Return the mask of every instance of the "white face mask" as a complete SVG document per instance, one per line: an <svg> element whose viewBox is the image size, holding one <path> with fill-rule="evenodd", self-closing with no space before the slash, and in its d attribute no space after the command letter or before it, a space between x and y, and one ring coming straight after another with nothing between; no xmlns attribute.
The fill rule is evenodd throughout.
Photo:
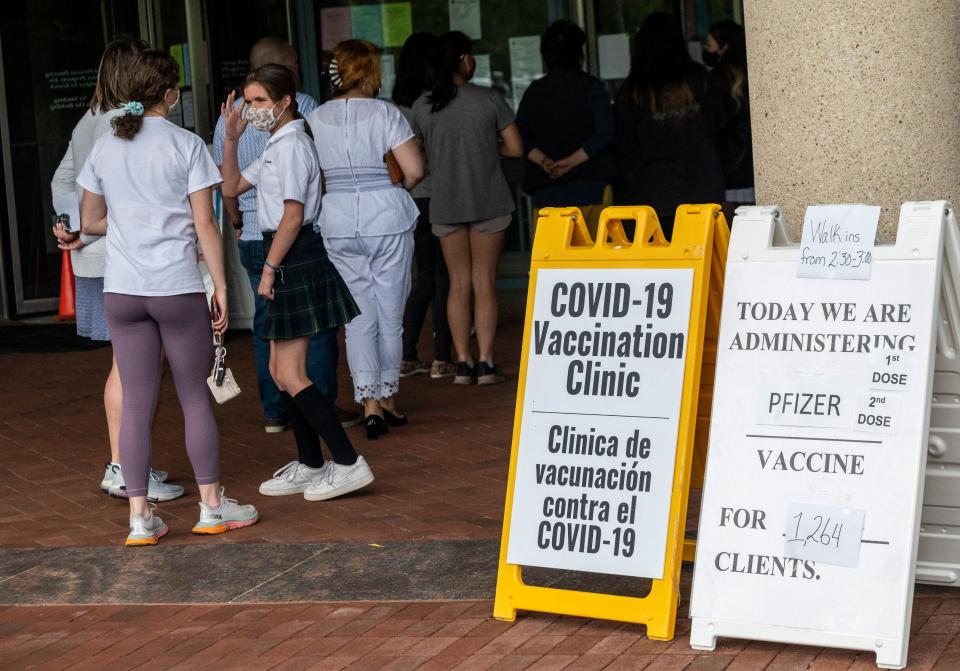
<svg viewBox="0 0 960 671"><path fill-rule="evenodd" d="M180 93L179 88L176 92L177 96L175 101L170 105L168 109L168 113L173 111L177 106L180 102Z"/></svg>
<svg viewBox="0 0 960 671"><path fill-rule="evenodd" d="M276 105L270 108L258 108L248 107L245 113L245 117L250 124L257 130L270 132L277 124L279 119L283 114L282 110L279 116L274 116L273 111Z"/></svg>

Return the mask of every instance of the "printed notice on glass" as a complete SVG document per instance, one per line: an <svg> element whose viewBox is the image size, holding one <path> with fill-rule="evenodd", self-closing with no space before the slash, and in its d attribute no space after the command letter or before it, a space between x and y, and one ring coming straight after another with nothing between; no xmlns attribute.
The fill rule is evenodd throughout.
<svg viewBox="0 0 960 671"><path fill-rule="evenodd" d="M476 40L481 38L481 15L480 0L449 0L449 30L462 32L472 39Z"/></svg>
<svg viewBox="0 0 960 671"><path fill-rule="evenodd" d="M630 67L630 43L628 34L611 34L598 36L598 52L600 72L600 78L606 80L624 79L628 76Z"/></svg>
<svg viewBox="0 0 960 671"><path fill-rule="evenodd" d="M661 579L663 575L693 288L693 269L551 269L538 271L530 335L507 561L513 564Z"/></svg>
<svg viewBox="0 0 960 671"><path fill-rule="evenodd" d="M490 54L475 54L476 67L472 83L478 86L491 87L493 83L492 78Z"/></svg>
<svg viewBox="0 0 960 671"><path fill-rule="evenodd" d="M874 244L881 207L856 204L839 205L820 205L807 207L800 244L797 276L803 278L869 280L873 262Z"/></svg>
<svg viewBox="0 0 960 671"><path fill-rule="evenodd" d="M410 2L394 2L380 5L382 14L383 47L402 47L407 38L412 34L412 11Z"/></svg>
<svg viewBox="0 0 960 671"><path fill-rule="evenodd" d="M395 65L395 59L393 54L382 54L380 58L381 72L381 88L378 97L385 100L391 100L392 94L396 78Z"/></svg>
<svg viewBox="0 0 960 671"><path fill-rule="evenodd" d="M368 41L378 46L383 46L383 36L382 13L379 5L355 5L350 8L352 38Z"/></svg>
<svg viewBox="0 0 960 671"><path fill-rule="evenodd" d="M352 38L351 7L332 7L320 9L321 25L321 41L323 50L331 50L341 42Z"/></svg>
<svg viewBox="0 0 960 671"><path fill-rule="evenodd" d="M784 553L785 557L844 567L856 567L859 562L865 515L865 511L861 510L801 503L791 503L786 512L785 547Z"/></svg>

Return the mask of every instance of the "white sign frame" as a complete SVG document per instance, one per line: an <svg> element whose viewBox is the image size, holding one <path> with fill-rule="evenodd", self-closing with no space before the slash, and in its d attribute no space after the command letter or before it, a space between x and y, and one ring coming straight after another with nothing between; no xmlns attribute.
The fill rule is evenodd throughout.
<svg viewBox="0 0 960 671"><path fill-rule="evenodd" d="M751 609L737 608L744 600L730 597L731 579L714 561L722 549L737 550L739 541L744 552L773 553L775 545L783 546L783 517L786 506L782 493L757 495L756 469L749 471L751 495L743 499L768 512L766 531L720 528L717 521L726 484L721 480L734 458L741 467L746 463L731 451L735 439L752 430L756 414L747 408L738 416L725 405L724 388L744 387L743 354L727 356L726 345L732 342L731 334L744 328L735 311L739 284L751 278L737 270L753 266L771 271L770 286L782 287L781 281L821 284L808 300L819 302L827 284L836 296L825 300L842 301L843 292L852 291L854 295L869 283L796 278L797 244L786 245L783 218L775 207L743 207L738 209L729 246L706 477L700 522L691 606L691 648L713 651L718 636L873 651L881 668L903 668L906 663L926 454L942 266L944 231L950 207L944 200L903 204L896 244L876 246L873 278L892 275L898 265L924 269L924 283L929 285L929 302L915 301L920 307L916 331L918 341L914 388L904 393L911 401L915 421L901 429L900 472L913 496L915 506L898 520L901 526L886 529L895 559L879 562L892 573L883 585L865 581L850 589L880 590L888 604L883 614L863 613L869 624L826 622L838 580L835 574L819 582L819 573L857 570L817 565L817 581L809 580L806 593L823 592L823 610L805 615L809 602L798 598L795 583L738 582L742 594L756 592ZM791 433L887 441L890 435L852 429L791 427ZM842 504L866 509L865 538L872 531L868 500L838 501L811 486L811 503ZM777 293L765 293L754 291L746 300L776 297ZM772 580L777 578L747 575L737 577ZM886 617L877 630L864 631ZM909 494L901 504L910 506ZM883 302L883 295L876 296L875 303Z"/></svg>

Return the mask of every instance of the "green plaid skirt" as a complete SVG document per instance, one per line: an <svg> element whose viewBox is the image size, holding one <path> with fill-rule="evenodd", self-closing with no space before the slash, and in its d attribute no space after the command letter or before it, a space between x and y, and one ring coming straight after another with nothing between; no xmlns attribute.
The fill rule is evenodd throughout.
<svg viewBox="0 0 960 671"><path fill-rule="evenodd" d="M274 301L268 301L262 337L269 340L278 339L285 340L312 335L349 322L361 312L339 273L329 260L321 237L309 224L303 226L296 240L282 262L282 274L277 272L274 287ZM268 254L273 240L273 233L264 233L264 255Z"/></svg>

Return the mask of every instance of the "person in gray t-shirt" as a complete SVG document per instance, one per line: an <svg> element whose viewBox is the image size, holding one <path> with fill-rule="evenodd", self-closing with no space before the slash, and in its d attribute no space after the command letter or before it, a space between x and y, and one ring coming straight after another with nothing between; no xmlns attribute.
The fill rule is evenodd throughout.
<svg viewBox="0 0 960 671"><path fill-rule="evenodd" d="M512 112L499 92L468 83L476 69L471 40L463 33L452 31L441 36L431 91L418 99L413 105L412 124L414 131L423 141L431 174L430 216L433 233L439 237L450 276L448 319L458 360L454 384L493 384L504 380L494 366L493 347L497 324L496 272L506 230L512 218L514 203L500 164L500 157L519 157L523 155L523 144ZM475 363L470 348L470 323L475 326L479 349L479 364ZM471 315L471 287L476 298Z"/></svg>

